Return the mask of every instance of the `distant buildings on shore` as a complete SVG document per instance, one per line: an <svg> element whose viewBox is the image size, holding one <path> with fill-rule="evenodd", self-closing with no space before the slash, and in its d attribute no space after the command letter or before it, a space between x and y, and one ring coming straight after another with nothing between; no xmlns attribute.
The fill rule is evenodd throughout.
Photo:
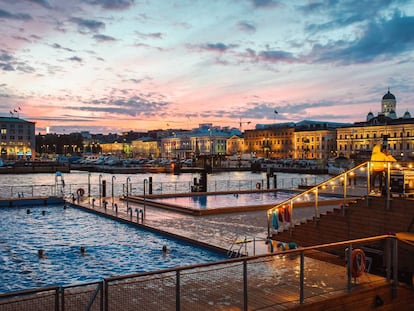
<svg viewBox="0 0 414 311"><path fill-rule="evenodd" d="M35 123L33 122L26 121L22 119L13 117L0 117L0 142L1 158L4 159L32 158L35 154Z"/></svg>
<svg viewBox="0 0 414 311"><path fill-rule="evenodd" d="M388 148L395 157L403 160L414 159L414 120L407 110L401 118L396 115L396 97L388 90L381 100L381 111L375 115L369 111L365 121L351 124L306 120L296 123L292 122L269 124L258 124L255 129L242 132L236 128L214 126L210 123L200 124L198 128L191 130L172 129L146 132L147 133L128 132L121 135L114 134L106 135L94 135L84 132L66 135L56 134L37 135L35 144L35 124L18 118L0 118L1 130L1 158L6 159L33 158L35 154L40 157L55 155L92 154L110 154L122 157L183 159L188 158L209 157L217 159L227 156L240 157L245 156L286 159L316 159L325 160L340 155L361 160L368 159L373 146L379 143Z"/></svg>

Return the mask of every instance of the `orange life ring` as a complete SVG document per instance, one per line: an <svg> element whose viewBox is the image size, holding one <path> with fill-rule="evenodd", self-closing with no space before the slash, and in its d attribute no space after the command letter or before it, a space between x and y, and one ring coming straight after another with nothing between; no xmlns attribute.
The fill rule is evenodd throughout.
<svg viewBox="0 0 414 311"><path fill-rule="evenodd" d="M261 183L257 182L259 183L256 183L256 189L260 190L261 188Z"/></svg>
<svg viewBox="0 0 414 311"><path fill-rule="evenodd" d="M353 277L358 277L362 275L365 271L366 269L366 257L364 251L361 249L355 249L352 251L351 258L351 272Z"/></svg>
<svg viewBox="0 0 414 311"><path fill-rule="evenodd" d="M85 194L85 190L83 188L79 188L78 190L77 188L77 192L78 196L83 196Z"/></svg>

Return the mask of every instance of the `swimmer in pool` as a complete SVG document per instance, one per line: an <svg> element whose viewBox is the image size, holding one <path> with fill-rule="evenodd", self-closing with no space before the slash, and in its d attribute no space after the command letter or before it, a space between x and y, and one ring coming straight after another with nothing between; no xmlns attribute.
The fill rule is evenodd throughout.
<svg viewBox="0 0 414 311"><path fill-rule="evenodd" d="M39 259L43 259L46 258L45 253L43 249L39 249L38 252L38 257Z"/></svg>

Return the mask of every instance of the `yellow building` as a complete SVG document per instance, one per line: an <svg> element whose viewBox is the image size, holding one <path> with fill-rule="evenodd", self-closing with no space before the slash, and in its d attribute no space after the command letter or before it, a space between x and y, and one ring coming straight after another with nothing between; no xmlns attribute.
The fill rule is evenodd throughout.
<svg viewBox="0 0 414 311"><path fill-rule="evenodd" d="M247 153L253 154L257 157L276 158L291 158L294 154L294 127L290 124L276 124L274 125L270 125L253 130L247 130L244 132L245 142L245 149Z"/></svg>
<svg viewBox="0 0 414 311"><path fill-rule="evenodd" d="M379 143L388 148L394 157L402 159L414 158L414 119L399 119L395 120L379 116L380 122L377 118L372 120L377 122L368 122L362 125L356 124L354 126L346 128L339 128L337 134L337 150L345 156L353 158L368 159L372 150L373 146Z"/></svg>
<svg viewBox="0 0 414 311"><path fill-rule="evenodd" d="M336 157L336 129L323 129L321 130L310 130L296 131L294 134L294 159L314 159L327 160L332 157Z"/></svg>
<svg viewBox="0 0 414 311"><path fill-rule="evenodd" d="M135 158L159 158L160 156L160 149L157 141L135 140L131 142L131 146L132 156Z"/></svg>
<svg viewBox="0 0 414 311"><path fill-rule="evenodd" d="M125 144L123 143L114 142L112 143L101 143L100 145L101 149L101 153L107 155L112 155L120 157L124 157L125 151L124 153Z"/></svg>
<svg viewBox="0 0 414 311"><path fill-rule="evenodd" d="M246 153L245 142L244 138L237 135L233 135L226 140L226 151L227 155L240 155Z"/></svg>
<svg viewBox="0 0 414 311"><path fill-rule="evenodd" d="M365 122L358 122L348 127L338 128L337 135L337 146L338 152L348 157L358 159L362 161L369 159L373 146L379 143L389 150L393 156L401 160L414 159L414 120L407 110L402 117L397 118L396 109L396 98L389 90L383 97L381 103L381 112L376 116L371 112L369 112Z"/></svg>

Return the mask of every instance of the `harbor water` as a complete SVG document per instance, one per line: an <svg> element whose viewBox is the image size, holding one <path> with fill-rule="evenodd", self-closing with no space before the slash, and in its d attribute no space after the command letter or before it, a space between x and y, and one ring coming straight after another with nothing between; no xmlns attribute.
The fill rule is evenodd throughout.
<svg viewBox="0 0 414 311"><path fill-rule="evenodd" d="M178 175L161 173L155 174L123 174L91 173L80 171L72 171L59 175L52 173L22 174L8 174L0 175L0 198L6 198L50 196L63 194L69 196L76 193L80 188L84 191L85 195L106 197L128 195L140 195L151 192L155 194L191 193L191 187L201 176L196 173L187 173ZM267 178L266 173L254 173L246 171L240 172L236 171L207 174L207 188L208 192L218 191L254 190L258 188L264 189L268 187L275 188L275 182L278 189L297 189L299 185L315 185L329 178L329 175L320 175L289 173L276 173L275 177Z"/></svg>

